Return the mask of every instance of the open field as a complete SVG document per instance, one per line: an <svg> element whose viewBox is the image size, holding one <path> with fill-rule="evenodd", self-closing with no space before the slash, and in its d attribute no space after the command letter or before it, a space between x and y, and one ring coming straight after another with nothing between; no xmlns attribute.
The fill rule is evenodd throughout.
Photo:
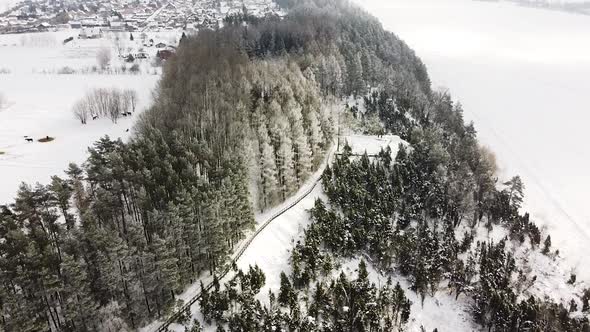
<svg viewBox="0 0 590 332"><path fill-rule="evenodd" d="M114 138L128 136L138 112L129 118L121 118L116 125L108 119L89 120L87 125L83 125L75 119L71 111L72 106L88 89L111 87L135 89L139 95L139 110L149 105L151 90L159 79L156 75L40 75L30 74L16 75L2 75L0 82L0 91L6 92L9 106L0 111L0 150L6 154L0 155L0 204L8 202L13 198L19 184L23 181L30 183L38 182L47 183L52 175L61 174L70 162L83 162L86 155L87 147L100 137L108 135ZM36 141L47 136L55 137L52 142L40 143ZM23 136L33 137L34 142L27 142Z"/></svg>
<svg viewBox="0 0 590 332"><path fill-rule="evenodd" d="M129 38L128 34L121 35L109 34L100 39L76 39L65 45L61 44L63 39L77 35L77 30L15 35L0 35L0 52L2 59L0 66L0 93L5 101L0 109L0 178L0 205L12 201L20 183L47 183L52 175L61 174L70 162L82 163L86 157L87 147L104 135L124 139L129 136L138 113L150 105L151 93L159 78L160 68L152 67L152 59L139 60L140 70L137 74L115 74L91 70L98 65L96 53L100 49L109 49L113 56L110 68L117 68L125 63L114 55L118 54L117 36L124 52L133 51L142 47L141 42L121 41L123 37ZM138 93L139 101L137 111L130 117L121 118L115 125L107 118L89 120L87 125L83 125L72 115L72 106L90 90L97 88L133 89ZM150 35L155 41L176 42L169 32L160 36ZM58 74L65 67L71 68L76 74ZM54 137L52 141L44 143L37 141L47 136ZM152 47L148 50L155 54L156 50ZM25 140L26 135L32 142Z"/></svg>
<svg viewBox="0 0 590 332"><path fill-rule="evenodd" d="M177 31L155 32L146 33L108 32L103 33L101 38L93 39L79 39L80 29L68 29L52 32L0 35L0 54L2 54L2 61L0 65L0 71L4 70L16 74L42 73L51 74L61 72L65 67L78 72L96 72L101 70L97 56L100 50L107 50L112 58L106 71L120 71L122 66L129 68L134 64L139 65L140 73L151 74L157 74L162 69L154 65L158 49L154 46L143 46L153 40L154 45L160 43L176 46L183 32ZM142 51L148 55L147 59L138 59L131 63L127 63L118 55L136 54ZM69 43L62 43L69 38L74 38ZM132 42L131 35L134 37Z"/></svg>

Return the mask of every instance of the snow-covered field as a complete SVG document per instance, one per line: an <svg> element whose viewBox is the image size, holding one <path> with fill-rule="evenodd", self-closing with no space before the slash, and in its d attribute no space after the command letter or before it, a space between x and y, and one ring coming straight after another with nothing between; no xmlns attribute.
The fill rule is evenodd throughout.
<svg viewBox="0 0 590 332"><path fill-rule="evenodd" d="M88 91L95 88L114 88L135 90L138 94L138 112L148 107L151 101L151 93L159 78L158 69L152 67L148 59L142 61L140 74L57 74L65 66L81 71L97 65L96 52L102 48L110 49L113 54L112 66L120 66L123 62L115 57L117 50L115 35L106 35L103 39L89 40L76 39L66 45L61 44L63 39L78 35L77 29L54 32L13 35L0 35L0 94L5 99L0 109L0 204L11 203L21 182L47 184L52 175L62 175L69 162L81 163L85 160L88 146L104 135L125 138L130 134L137 112L131 117L121 118L116 125L107 119L90 120L84 127L72 114L72 106ZM129 34L122 34L120 40L125 38L123 51L137 46L128 40ZM169 34L160 36L152 35L155 41L172 42L173 36ZM42 144L36 140L46 136L56 137L54 141ZM24 135L33 138L35 142L25 142Z"/></svg>
<svg viewBox="0 0 590 332"><path fill-rule="evenodd" d="M586 253L590 247L590 210L587 205L587 199L590 195L590 151L587 147L590 135L586 127L590 120L587 97L590 84L590 45L587 38L590 34L590 19L585 16L555 11L526 8L507 2L491 2L464 0L358 0L359 4L381 20L386 29L393 31L408 43L424 61L427 66L434 85L449 88L453 96L463 104L467 120L474 120L482 142L496 152L504 176L520 174L527 185L525 206L535 221L547 227L552 236L554 245L581 277L590 281L590 268Z"/></svg>
<svg viewBox="0 0 590 332"><path fill-rule="evenodd" d="M13 73L55 73L66 67L79 71L90 71L98 69L97 53L102 49L110 50L111 58L110 68L112 72L125 64L124 60L118 57L119 53L124 54L144 52L151 58L135 61L140 67L141 73L150 74L159 72L159 68L153 68L152 63L158 49L154 47L149 47L142 45L152 39L155 45L160 42L169 45L177 45L182 32L178 31L152 32L144 34L137 32L131 34L127 32L104 32L102 38L92 39L79 39L80 29L66 29L64 30L36 33L0 35L0 70L5 69ZM73 41L63 44L66 39L72 37ZM130 40L133 34L134 40ZM128 68L132 64L126 64Z"/></svg>
<svg viewBox="0 0 590 332"><path fill-rule="evenodd" d="M3 153L0 157L0 204L8 203L13 199L20 183L24 181L33 185L36 181L47 185L52 175L62 175L69 162L81 163L85 160L87 147L101 137L107 134L113 138L127 137L138 112L130 118L121 118L116 125L107 119L89 120L88 125L82 125L72 114L71 107L88 89L106 87L131 88L139 93L139 109L147 106L151 97L150 93L159 76L149 75L63 75L19 74L0 75L0 90L5 94L8 106L0 111L0 149ZM35 140L46 136L56 137L54 141L47 143L40 143ZM35 142L26 142L24 136L34 138Z"/></svg>

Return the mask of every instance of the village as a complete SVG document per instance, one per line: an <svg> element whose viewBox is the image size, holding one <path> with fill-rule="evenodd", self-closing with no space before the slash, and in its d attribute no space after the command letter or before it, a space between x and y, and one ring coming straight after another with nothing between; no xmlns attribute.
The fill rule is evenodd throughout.
<svg viewBox="0 0 590 332"><path fill-rule="evenodd" d="M278 5L271 0L172 0L168 1L148 0L78 0L68 1L40 0L36 1L26 0L18 4L4 13L0 13L0 34L24 33L57 31L71 29L81 29L80 38L96 38L105 32L154 32L180 30L192 33L202 29L214 29L222 25L225 17L247 11L249 15L260 17L268 15L283 15Z"/></svg>

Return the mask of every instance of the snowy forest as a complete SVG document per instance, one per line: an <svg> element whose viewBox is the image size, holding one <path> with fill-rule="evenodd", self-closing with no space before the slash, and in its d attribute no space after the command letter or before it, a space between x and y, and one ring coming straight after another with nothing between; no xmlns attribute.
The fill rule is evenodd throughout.
<svg viewBox="0 0 590 332"><path fill-rule="evenodd" d="M222 288L217 277L213 290L204 290L200 303L206 323L217 322L218 330L243 331L402 331L410 315L410 301L398 284L373 285L368 278L367 264L384 271L398 271L412 283L412 290L423 298L446 286L457 298L466 298L473 302L473 319L489 331L590 331L586 313L590 292L580 295L580 307L573 299L571 307L532 297L523 300L514 282L519 270L505 243L512 240L551 256L555 250L527 214L520 214L524 186L518 177L499 184L493 154L478 144L474 125L464 123L461 106L447 94L432 91L425 66L406 44L382 28L378 21L343 0L276 1L289 12L286 17L254 18L245 13L226 19L224 28L203 31L181 40L177 54L166 63L162 78L154 94L154 105L140 116L129 143L105 137L94 144L84 165L69 164L64 176L54 176L50 184L22 185L13 203L0 208L0 325L4 331L128 331L137 329L176 310L176 295L205 276L215 275L231 264L229 256L246 231L254 227L254 215L272 208L296 192L317 169L335 143L340 123L337 115L344 113L366 125L368 119L379 119L384 130L406 140L396 156L386 149L376 157L353 156L347 146L321 179L329 202L318 201L310 213L313 223L292 250L292 274L282 274L280 293L271 295L269 308L254 298L264 283L264 272L256 267L239 274ZM357 277L331 277L337 258L363 256ZM474 241L477 230L482 223L486 228L505 227L511 237L494 244ZM364 113L342 101L349 96L363 98ZM201 323L191 323L192 331L201 331Z"/></svg>

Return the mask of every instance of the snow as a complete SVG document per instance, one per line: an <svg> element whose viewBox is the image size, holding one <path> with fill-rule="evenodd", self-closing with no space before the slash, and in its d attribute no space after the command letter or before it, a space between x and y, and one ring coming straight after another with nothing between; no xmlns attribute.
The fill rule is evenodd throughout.
<svg viewBox="0 0 590 332"><path fill-rule="evenodd" d="M532 295L540 299L549 298L554 302L563 304L566 308L569 307L569 302L573 299L577 301L580 309L582 307L581 296L588 285L583 281L578 281L572 285L567 283L571 276L575 271L567 268L563 258L555 257L551 254L547 255L542 254L540 250L533 250L529 247L513 246L512 248L517 265L523 269L532 279L533 275L537 279L530 286L524 289L520 297L522 299L527 298Z"/></svg>
<svg viewBox="0 0 590 332"><path fill-rule="evenodd" d="M460 0L361 0L357 3L379 18L386 29L393 31L408 43L427 65L434 86L445 86L464 105L466 120L474 120L482 142L490 147L497 155L504 179L519 173L527 186L524 210L531 212L532 220L546 227L552 237L554 247L559 249L569 265L577 269L580 277L590 281L590 266L582 253L588 252L590 240L590 213L586 201L590 193L590 177L587 172L590 161L590 152L587 147L590 135L586 127L590 117L586 107L590 73L590 45L586 42L590 31L590 20L585 16L556 11L531 9L506 2L491 2Z"/></svg>
<svg viewBox="0 0 590 332"><path fill-rule="evenodd" d="M408 143L402 140L399 136L393 135L386 135L379 137L375 136L357 135L347 135L340 138L341 145L347 143L351 147L353 155L363 155L365 152L369 155L375 155L388 146L391 148L392 156L396 155L399 148L399 144L407 145Z"/></svg>
<svg viewBox="0 0 590 332"><path fill-rule="evenodd" d="M520 300L525 300L532 296L541 299L549 299L554 302L563 304L567 308L571 299L575 299L580 309L582 305L580 297L588 286L584 280L579 280L572 285L567 283L572 273L577 274L576 269L570 268L566 260L561 256L555 256L555 247L547 256L541 252L543 243L540 248L531 248L529 240L524 243L508 240L507 248L514 256L517 268L525 274L528 279L523 283L518 283L516 273L513 282L516 286ZM475 229L475 234L472 249L476 247L478 242L490 242L497 243L504 239L509 239L509 233L507 229L501 226L495 226L489 231L482 222ZM462 224L456 231L457 238L462 240L462 235L468 228Z"/></svg>
<svg viewBox="0 0 590 332"><path fill-rule="evenodd" d="M84 69L96 65L96 50L100 47L109 47L114 48L113 39L106 38L97 40L76 40L65 46L60 41L71 35L78 35L73 29L55 32L14 35L0 35L0 72L7 70L8 74L0 74L0 92L6 100L5 104L0 110L0 205L12 202L21 182L48 184L52 175L62 175L69 162L81 163L86 159L88 146L104 135L108 135L114 139L119 138L126 139L132 131L133 124L139 113L151 104L151 93L159 78L146 70L137 75L57 74L58 69L67 66L76 69ZM112 88L136 90L139 98L137 112L131 117L121 118L116 125L106 119L90 120L84 127L72 114L71 109L74 103L83 97L86 92L95 88ZM46 143L37 142L38 139L46 136L56 137L54 141ZM25 142L24 135L33 138L35 142Z"/></svg>

